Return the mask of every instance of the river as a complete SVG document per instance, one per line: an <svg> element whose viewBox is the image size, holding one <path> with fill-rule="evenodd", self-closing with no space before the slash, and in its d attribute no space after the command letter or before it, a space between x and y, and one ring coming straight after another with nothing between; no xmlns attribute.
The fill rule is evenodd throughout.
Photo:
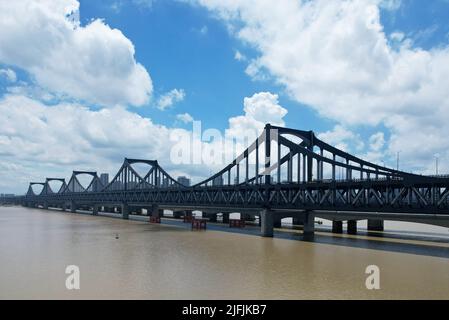
<svg viewBox="0 0 449 320"><path fill-rule="evenodd" d="M324 233L320 236L333 241L304 242L294 238L262 238L251 234L224 232L219 230L193 231L179 223L155 225L149 222L17 207L0 207L0 299L256 299L449 299L449 241L443 237L439 240L388 238L373 239L366 235L348 237L342 245L338 238ZM377 265L380 271L380 290L368 290L365 285L367 265ZM77 265L80 271L80 290L66 289L67 265ZM396 250L418 245L420 250ZM391 251L388 246L372 244L391 242Z"/></svg>

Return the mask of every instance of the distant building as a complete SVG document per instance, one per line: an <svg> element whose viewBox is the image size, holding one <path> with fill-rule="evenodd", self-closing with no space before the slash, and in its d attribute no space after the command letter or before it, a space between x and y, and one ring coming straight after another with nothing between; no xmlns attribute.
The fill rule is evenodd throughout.
<svg viewBox="0 0 449 320"><path fill-rule="evenodd" d="M16 195L14 194L2 194L4 193L0 194L0 197L13 197Z"/></svg>
<svg viewBox="0 0 449 320"><path fill-rule="evenodd" d="M102 173L100 176L100 180L103 186L104 186L108 185L109 181L109 174L107 173Z"/></svg>
<svg viewBox="0 0 449 320"><path fill-rule="evenodd" d="M186 186L190 186L191 182L192 181L188 178L184 176L180 176L177 178L177 182L181 184Z"/></svg>

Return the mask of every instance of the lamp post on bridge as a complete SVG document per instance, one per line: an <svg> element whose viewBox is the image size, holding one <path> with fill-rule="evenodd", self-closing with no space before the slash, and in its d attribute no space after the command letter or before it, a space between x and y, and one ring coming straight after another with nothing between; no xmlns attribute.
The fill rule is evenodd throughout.
<svg viewBox="0 0 449 320"><path fill-rule="evenodd" d="M434 155L435 159L435 174L438 175L439 173L439 167L438 169L439 161L439 156L441 156L437 153Z"/></svg>

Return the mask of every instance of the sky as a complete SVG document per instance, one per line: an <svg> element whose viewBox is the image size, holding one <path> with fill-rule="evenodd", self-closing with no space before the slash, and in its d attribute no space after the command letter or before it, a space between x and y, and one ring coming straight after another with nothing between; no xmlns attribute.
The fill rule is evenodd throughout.
<svg viewBox="0 0 449 320"><path fill-rule="evenodd" d="M25 193L29 181L43 181L47 177L70 177L72 170L91 170L113 174L119 169L124 157L156 159L174 176L187 175L197 181L223 167L224 163L189 164L172 161L177 136L191 132L195 123L201 123L202 130L213 129L225 136L241 137L247 129L261 130L266 123L306 130L312 130L324 141L375 163L395 167L398 155L401 170L427 174L435 174L437 157L440 173L448 172L449 146L449 1L393 0L282 0L278 1L258 0L40 0L0 1L0 192ZM198 138L204 148L217 143L206 136Z"/></svg>

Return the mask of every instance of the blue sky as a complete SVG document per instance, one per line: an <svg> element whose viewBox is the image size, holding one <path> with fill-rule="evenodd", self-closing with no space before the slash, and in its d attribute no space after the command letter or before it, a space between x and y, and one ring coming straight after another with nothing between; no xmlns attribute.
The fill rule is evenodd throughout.
<svg viewBox="0 0 449 320"><path fill-rule="evenodd" d="M233 38L227 30L225 25L215 18L205 9L174 1L154 1L150 7L128 4L119 5L117 10L115 1L81 1L81 22L88 23L91 19L102 18L112 27L120 29L136 46L136 60L143 64L150 72L154 80L155 96L162 94L172 88L183 88L186 92L186 99L169 110L159 111L149 103L147 108L135 109L140 114L150 117L156 121L171 125L176 119L176 114L187 112L197 119L202 121L204 126L224 130L227 126L228 118L241 114L243 98L260 91L282 92L282 88L273 81L254 81L244 73L246 64L238 61L234 58L237 50L250 57L254 52L251 48ZM281 104L290 110L286 120L295 126L308 127L307 123L313 123L312 127L318 130L326 128L314 115L313 111L293 102L288 97L280 95ZM217 110L221 112L217 118Z"/></svg>
<svg viewBox="0 0 449 320"><path fill-rule="evenodd" d="M444 62L449 62L449 2L445 0L426 1L408 0L313 1L283 0L276 6L268 1L239 1L189 0L185 1L137 0L79 0L79 26L72 28L64 23L67 8L78 8L78 0L66 0L56 3L45 0L41 6L27 6L25 0L22 4L2 3L4 17L18 15L14 23L1 25L0 39L5 45L0 50L0 106L4 115L0 135L0 168L5 182L0 187L19 191L30 177L39 179L54 172L68 176L73 167L113 172L124 156L168 159L168 137L171 131L180 128L190 131L192 123L180 121L179 114L186 114L202 122L203 128L236 131L249 123L257 127L268 119L285 126L314 131L328 142L374 162L395 166L397 151L401 156L401 169L433 174L435 154L441 158L442 168L448 157L446 138L449 130L442 125L448 117L448 86L441 80L449 75ZM177 173L200 177L213 170L166 164ZM264 116L245 113L244 106L245 97L248 105ZM161 101L171 95L173 99L162 109ZM91 154L88 160L82 154Z"/></svg>

